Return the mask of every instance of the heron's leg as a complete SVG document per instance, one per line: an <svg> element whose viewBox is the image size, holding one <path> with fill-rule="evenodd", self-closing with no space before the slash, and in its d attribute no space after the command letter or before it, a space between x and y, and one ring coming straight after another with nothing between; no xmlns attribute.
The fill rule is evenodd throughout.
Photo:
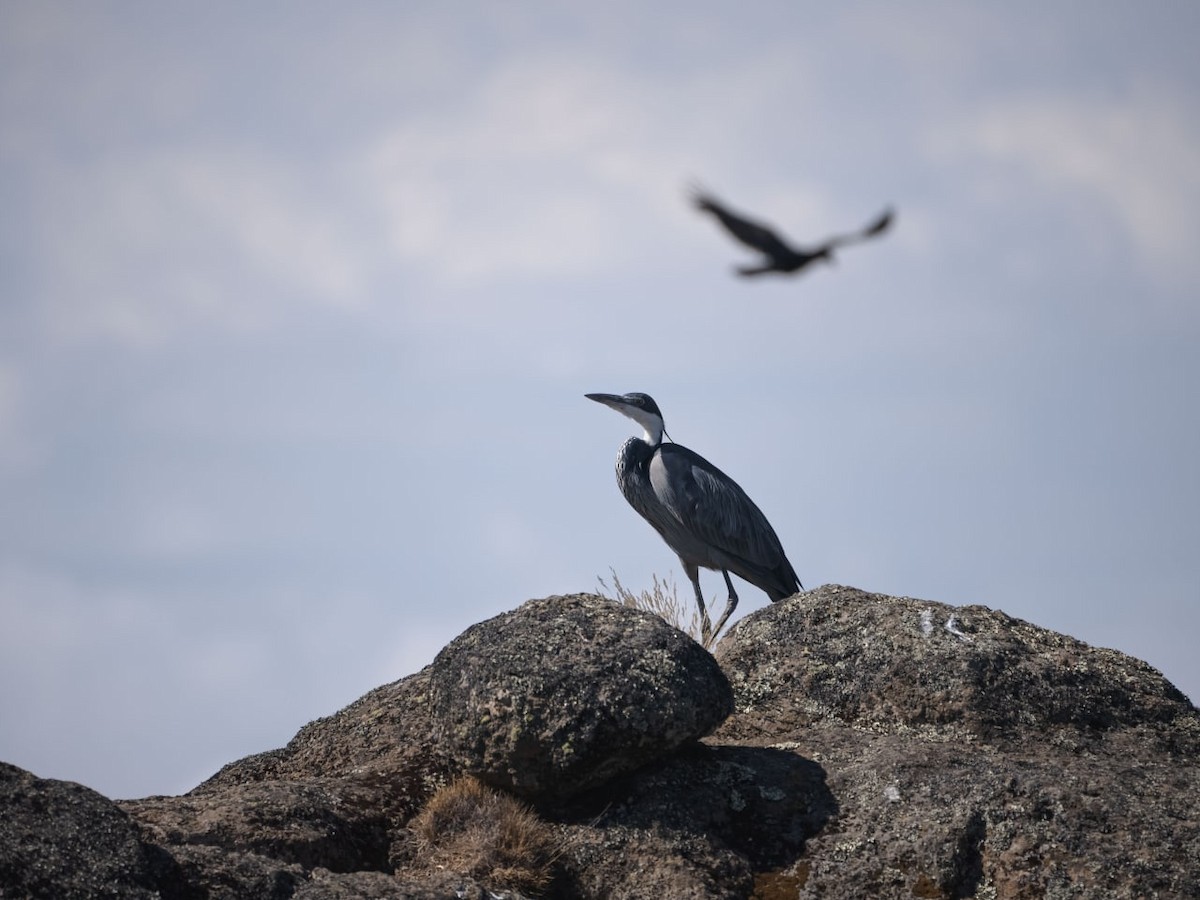
<svg viewBox="0 0 1200 900"><path fill-rule="evenodd" d="M681 561L685 572L693 586L701 620L701 633L702 643L706 648L712 634L711 623L707 613L706 606L699 580L698 566Z"/></svg>
<svg viewBox="0 0 1200 900"><path fill-rule="evenodd" d="M736 608L738 601L738 597L734 588L727 570L722 570L728 590L728 599L727 606L712 632L713 637L719 634L730 616Z"/></svg>

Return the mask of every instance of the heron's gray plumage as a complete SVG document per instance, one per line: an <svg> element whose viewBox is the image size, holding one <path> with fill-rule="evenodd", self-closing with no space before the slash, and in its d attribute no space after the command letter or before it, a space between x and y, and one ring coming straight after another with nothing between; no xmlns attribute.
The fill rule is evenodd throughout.
<svg viewBox="0 0 1200 900"><path fill-rule="evenodd" d="M679 557L694 588L701 614L703 639L718 633L737 604L737 596L727 574L732 573L763 590L773 602L794 594L802 587L775 533L765 516L736 482L698 454L679 444L662 442L663 428L661 413L653 399L642 393L622 395L590 394L585 396L609 406L641 423L646 435L629 439L621 446L616 463L617 483L628 502L652 526ZM714 630L710 626L698 578L698 567L723 571L729 592L729 604Z"/></svg>

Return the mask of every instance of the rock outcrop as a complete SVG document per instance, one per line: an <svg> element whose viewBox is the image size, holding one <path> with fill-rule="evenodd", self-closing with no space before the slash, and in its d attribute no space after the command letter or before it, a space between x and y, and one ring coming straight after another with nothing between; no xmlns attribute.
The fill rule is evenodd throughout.
<svg viewBox="0 0 1200 900"><path fill-rule="evenodd" d="M440 651L430 668L430 703L437 744L458 768L539 805L553 804L633 770L713 731L734 709L729 682L710 654L681 632L651 613L633 610L592 594L534 600L511 612L473 626Z"/></svg>
<svg viewBox="0 0 1200 900"><path fill-rule="evenodd" d="M1190 708L1187 698L1150 666L1116 651L1093 648L1079 641L980 606L953 607L914 599L886 597L831 585L791 603L737 621L717 650L717 658L735 686L741 712L783 713L795 724L818 721L843 723L867 730L917 734L927 739L1001 740L1047 734L1063 727L1088 735L1173 721Z"/></svg>
<svg viewBox="0 0 1200 900"><path fill-rule="evenodd" d="M95 791L75 783L42 779L8 764L0 763L0 898L42 897L75 900L106 896L148 900L156 896L152 855L139 839L137 826L126 813Z"/></svg>
<svg viewBox="0 0 1200 900"><path fill-rule="evenodd" d="M864 896L884 897L1111 898L1200 896L1200 716L1190 701L1149 665L1117 652L1096 648L981 606L957 607L827 586L738 621L715 654L733 683L738 710L710 740L788 749L822 767L837 808L795 861L777 873L806 898Z"/></svg>
<svg viewBox="0 0 1200 900"><path fill-rule="evenodd" d="M438 871L423 862L418 813L465 772L525 796L558 837L552 877L540 896L582 898L1055 898L1200 897L1200 712L1152 668L1120 653L1097 649L982 607L955 607L828 586L759 610L736 623L712 656L653 617L589 595L539 600L468 630L423 671L372 691L340 712L304 727L286 747L233 762L187 795L114 803L85 788L0 766L0 896L165 898L520 898L503 871Z"/></svg>

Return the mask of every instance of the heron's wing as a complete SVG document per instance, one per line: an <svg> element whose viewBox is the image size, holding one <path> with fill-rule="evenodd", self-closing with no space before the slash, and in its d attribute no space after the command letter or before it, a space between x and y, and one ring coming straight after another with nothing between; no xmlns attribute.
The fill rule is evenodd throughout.
<svg viewBox="0 0 1200 900"><path fill-rule="evenodd" d="M793 251L770 227L747 219L732 212L710 195L697 191L694 195L693 200L698 209L712 213L733 236L742 243L767 255L776 258L790 256Z"/></svg>
<svg viewBox="0 0 1200 900"><path fill-rule="evenodd" d="M785 555L777 536L763 513L734 481L702 457L679 444L663 444L651 461L649 469L651 485L660 502L671 511L680 535L688 537L699 544L735 558L751 569L772 570L785 560Z"/></svg>
<svg viewBox="0 0 1200 900"><path fill-rule="evenodd" d="M824 247L832 250L838 247L867 240L879 236L889 229L894 219L894 210L888 207L874 220L862 229L853 233L831 237L824 243Z"/></svg>

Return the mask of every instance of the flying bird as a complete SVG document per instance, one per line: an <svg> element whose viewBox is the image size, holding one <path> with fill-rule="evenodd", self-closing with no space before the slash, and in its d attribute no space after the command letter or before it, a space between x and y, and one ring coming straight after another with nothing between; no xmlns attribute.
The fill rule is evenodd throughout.
<svg viewBox="0 0 1200 900"><path fill-rule="evenodd" d="M584 395L629 417L643 429L643 437L631 437L621 446L616 463L617 484L630 505L653 527L677 555L693 587L700 613L702 642L707 648L737 606L738 597L730 578L730 572L766 592L772 603L791 596L803 588L768 520L737 483L705 459L682 445L662 442L665 434L664 418L656 402L645 393L621 394L591 393ZM715 628L711 626L699 580L699 567L722 571L728 591L728 603Z"/></svg>
<svg viewBox="0 0 1200 900"><path fill-rule="evenodd" d="M736 267L738 274L744 277L755 276L771 272L796 273L817 261L834 262L834 250L843 246L868 240L886 232L893 222L895 212L888 207L873 221L857 232L834 236L815 246L804 248L790 246L769 226L755 222L733 212L714 197L697 187L693 193L693 201L696 207L715 216L731 235L745 245L763 254L766 259L759 265Z"/></svg>

